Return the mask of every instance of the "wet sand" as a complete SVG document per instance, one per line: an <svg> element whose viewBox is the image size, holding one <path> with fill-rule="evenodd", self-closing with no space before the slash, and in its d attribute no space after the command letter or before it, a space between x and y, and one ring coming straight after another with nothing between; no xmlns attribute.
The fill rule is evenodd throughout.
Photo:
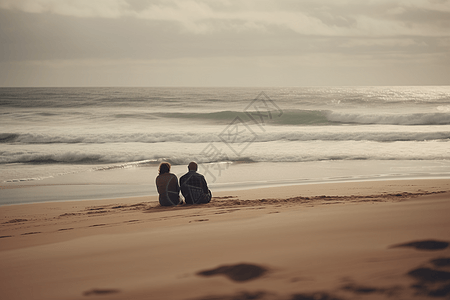
<svg viewBox="0 0 450 300"><path fill-rule="evenodd" d="M194 206L160 207L155 196L98 200L55 202L5 206L0 207L0 288L3 299L190 299L194 300L231 299L411 299L449 298L450 294L450 179L435 180L408 180L312 184L215 193L211 204Z"/></svg>

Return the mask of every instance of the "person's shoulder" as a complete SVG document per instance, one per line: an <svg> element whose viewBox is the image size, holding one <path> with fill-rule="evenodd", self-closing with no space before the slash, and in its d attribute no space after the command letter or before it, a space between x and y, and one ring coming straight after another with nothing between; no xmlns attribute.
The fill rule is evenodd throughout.
<svg viewBox="0 0 450 300"><path fill-rule="evenodd" d="M196 175L197 178L201 179L205 179L204 175L201 174L197 172Z"/></svg>
<svg viewBox="0 0 450 300"><path fill-rule="evenodd" d="M156 177L157 179L159 178L170 177L174 177L172 176L176 177L176 175L172 173L162 173L164 174L160 174Z"/></svg>
<svg viewBox="0 0 450 300"><path fill-rule="evenodd" d="M159 181L160 183L162 179L163 181L162 176L160 173L156 178L155 180L158 185Z"/></svg>

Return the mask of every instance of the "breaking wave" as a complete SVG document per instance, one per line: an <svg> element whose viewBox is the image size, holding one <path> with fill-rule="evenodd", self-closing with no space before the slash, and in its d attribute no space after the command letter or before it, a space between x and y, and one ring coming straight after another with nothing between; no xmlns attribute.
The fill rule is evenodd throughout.
<svg viewBox="0 0 450 300"><path fill-rule="evenodd" d="M28 133L23 134L11 133L0 133L0 144L97 144L120 143L162 143L166 142L189 143L200 143L223 142L224 135L220 132L209 132L203 133L193 132L171 133L155 132L157 133L115 134L81 134L63 135ZM306 130L292 131L288 130L273 132L255 133L256 141L261 142L284 141L374 141L379 142L412 141L450 140L450 131L427 132L393 131L366 131L362 130L354 131L336 131L323 129L319 131L315 130L310 131ZM240 136L242 141L247 138L245 133ZM248 137L251 137L251 133L247 133Z"/></svg>
<svg viewBox="0 0 450 300"><path fill-rule="evenodd" d="M338 125L343 124L364 125L371 124L394 125L446 125L450 124L450 114L447 112L427 113L393 114L377 114L353 113L325 110L289 110L284 112L278 111L274 111L266 112L262 111L254 112L250 111L247 113L235 111L224 111L209 113L182 113L162 114L161 116L169 118L192 119L204 120L225 121L231 122L237 117L246 122L255 122L261 124L298 125Z"/></svg>
<svg viewBox="0 0 450 300"><path fill-rule="evenodd" d="M331 122L346 124L372 124L395 125L446 125L450 124L450 113L426 113L404 114L357 114L349 113L329 112L327 115L327 119Z"/></svg>
<svg viewBox="0 0 450 300"><path fill-rule="evenodd" d="M124 153L113 154L109 153L99 154L90 154L74 152L69 152L45 154L40 153L12 156L0 159L0 164L37 164L41 165L54 164L87 165L102 165L94 168L102 170L120 168L132 167L157 164L163 161L169 162L173 165L186 165L193 159L199 163L242 163L265 162L306 162L336 160L446 160L450 159L450 154L444 155L441 153L416 153L412 150L407 152L400 153L385 150L376 152L357 150L347 153L342 151L335 153L324 152L322 149L315 153L311 151L289 151L285 153L273 154L258 153L257 151L251 151L245 152L246 156L223 156L215 158L199 155L190 155L172 154L167 156L159 155L144 155L136 153L132 153L128 154Z"/></svg>

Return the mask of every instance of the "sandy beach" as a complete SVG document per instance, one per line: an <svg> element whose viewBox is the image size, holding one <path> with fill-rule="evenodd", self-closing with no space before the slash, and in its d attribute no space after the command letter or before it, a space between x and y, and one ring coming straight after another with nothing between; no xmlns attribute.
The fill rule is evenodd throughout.
<svg viewBox="0 0 450 300"><path fill-rule="evenodd" d="M245 299L450 299L450 179L418 180L374 181L299 185L213 193L214 198L210 204L195 206L159 207L156 196L97 200L55 202L0 206L0 287L2 299L175 299L198 300Z"/></svg>
<svg viewBox="0 0 450 300"><path fill-rule="evenodd" d="M0 0L0 300L401 300L450 299L450 0L333 1L129 0L75 1L67 0ZM169 207L160 205L177 203L178 187L187 196L182 205ZM159 201L158 192L171 196L169 202ZM209 202L201 205L189 205L185 202Z"/></svg>

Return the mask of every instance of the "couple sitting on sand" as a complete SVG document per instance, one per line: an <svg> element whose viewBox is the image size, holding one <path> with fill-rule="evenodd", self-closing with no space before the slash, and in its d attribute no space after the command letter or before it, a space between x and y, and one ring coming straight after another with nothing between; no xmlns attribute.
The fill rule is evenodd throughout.
<svg viewBox="0 0 450 300"><path fill-rule="evenodd" d="M170 163L164 162L159 165L159 174L156 179L156 184L159 195L159 201L161 206L169 206L183 204L183 202L180 198L179 194L181 186L181 192L185 199L186 204L193 204L210 203L212 195L211 192L208 188L206 181L203 175L196 172L198 168L197 163L193 162L189 163L188 168L188 172L180 178L180 184L178 184L178 180L175 174L169 172L171 167Z"/></svg>

